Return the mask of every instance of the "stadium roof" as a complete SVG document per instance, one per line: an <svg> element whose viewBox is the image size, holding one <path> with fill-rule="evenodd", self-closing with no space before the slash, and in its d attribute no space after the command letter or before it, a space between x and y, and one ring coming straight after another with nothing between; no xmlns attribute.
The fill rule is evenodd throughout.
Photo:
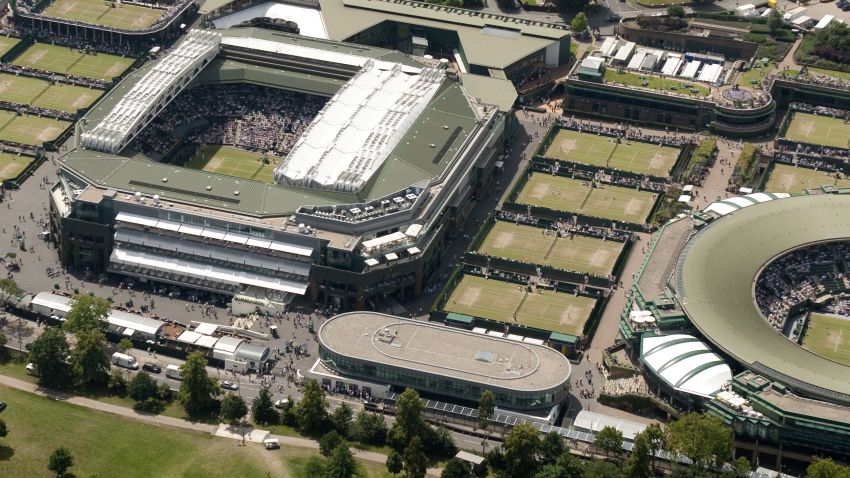
<svg viewBox="0 0 850 478"><path fill-rule="evenodd" d="M498 79L482 75L470 74L462 74L461 77L464 88L470 96L480 99L480 103L496 105L500 111L509 112L512 108L516 100L518 95L512 82L506 79Z"/></svg>
<svg viewBox="0 0 850 478"><path fill-rule="evenodd" d="M531 391L552 389L568 382L571 369L569 361L560 353L548 347L477 334L465 330L427 322L411 320L375 312L352 312L336 316L324 322L319 330L319 340L325 347L338 354L365 362L377 363L509 390Z"/></svg>
<svg viewBox="0 0 850 478"><path fill-rule="evenodd" d="M709 398L722 389L724 385L732 379L731 369L721 358L710 350L703 342L689 335L676 334L665 336L644 336L641 341L641 361L654 373L674 389L683 392Z"/></svg>
<svg viewBox="0 0 850 478"><path fill-rule="evenodd" d="M694 236L686 246L677 264L676 285L678 299L686 314L701 333L726 353L754 371L785 384L801 394L850 405L850 368L822 357L802 348L771 327L763 318L754 300L754 284L763 266L777 257L799 247L816 243L850 239L850 195L836 194L799 196L766 202L737 210L717 219Z"/></svg>

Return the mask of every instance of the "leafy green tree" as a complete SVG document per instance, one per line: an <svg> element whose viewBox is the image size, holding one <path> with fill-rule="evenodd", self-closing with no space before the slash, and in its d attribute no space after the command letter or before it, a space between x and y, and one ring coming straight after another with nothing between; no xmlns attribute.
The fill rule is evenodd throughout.
<svg viewBox="0 0 850 478"><path fill-rule="evenodd" d="M480 429L484 431L485 437L482 441L482 454L486 453L487 441L487 437L491 419L495 410L495 401L493 393L489 390L485 390L479 399L478 408L478 420L477 424Z"/></svg>
<svg viewBox="0 0 850 478"><path fill-rule="evenodd" d="M558 10L563 13L579 12L584 10L590 3L590 0L559 0L557 3Z"/></svg>
<svg viewBox="0 0 850 478"><path fill-rule="evenodd" d="M0 438L5 438L8 434L8 429L6 424L4 420L0 419Z"/></svg>
<svg viewBox="0 0 850 478"><path fill-rule="evenodd" d="M69 354L69 347L64 333L60 328L49 327L37 338L32 342L29 356L29 360L34 366L38 373L39 384L49 388L63 389L71 385L70 367L66 361Z"/></svg>
<svg viewBox="0 0 850 478"><path fill-rule="evenodd" d="M806 471L806 478L850 478L850 467L844 466L834 462L831 458L825 458L815 457L813 461L808 467Z"/></svg>
<svg viewBox="0 0 850 478"><path fill-rule="evenodd" d="M575 16L571 22L570 27L573 32L577 34L581 33L587 30L588 26L588 21L587 17L584 12L578 12Z"/></svg>
<svg viewBox="0 0 850 478"><path fill-rule="evenodd" d="M259 392L258 396L253 399L251 408L253 417L256 422L263 425L274 424L278 423L279 419L279 414L274 408L272 399L272 395L268 388L262 387Z"/></svg>
<svg viewBox="0 0 850 478"><path fill-rule="evenodd" d="M654 423L647 426L641 434L646 438L649 446L651 469L652 467L653 473L655 469L655 457L658 451L662 449L664 445L665 435L664 431L659 424Z"/></svg>
<svg viewBox="0 0 850 478"><path fill-rule="evenodd" d="M222 401L220 409L220 416L222 420L229 424L234 425L239 424L248 411L248 408L244 400L241 396L229 392Z"/></svg>
<svg viewBox="0 0 850 478"><path fill-rule="evenodd" d="M512 478L527 478L532 476L537 468L538 464L538 456L541 444L538 431L529 424L521 424L512 428L506 435L502 446L504 455L506 475Z"/></svg>
<svg viewBox="0 0 850 478"><path fill-rule="evenodd" d="M594 441L594 445L598 448L604 451L607 458L612 453L618 454L622 449L623 437L621 432L615 428L610 426L606 426L596 434Z"/></svg>
<svg viewBox="0 0 850 478"><path fill-rule="evenodd" d="M326 428L328 420L327 404L324 391L314 379L308 379L305 383L302 392L302 399L295 405L294 410L299 429L304 432L311 433L319 432Z"/></svg>
<svg viewBox="0 0 850 478"><path fill-rule="evenodd" d="M622 478L623 475L619 467L609 462L601 460L593 460L584 466L583 478Z"/></svg>
<svg viewBox="0 0 850 478"><path fill-rule="evenodd" d="M122 353L125 353L133 348L133 345L131 340L127 338L122 338L117 345L118 350Z"/></svg>
<svg viewBox="0 0 850 478"><path fill-rule="evenodd" d="M427 457L424 452L421 440L419 436L413 436L403 453L403 457L404 469L407 474L407 478L424 478L427 470Z"/></svg>
<svg viewBox="0 0 850 478"><path fill-rule="evenodd" d="M63 324L63 328L67 331L74 333L78 333L85 330L100 329L102 322L107 316L111 307L110 303L106 300L92 295L85 294L76 296L74 302L69 311Z"/></svg>
<svg viewBox="0 0 850 478"><path fill-rule="evenodd" d="M211 412L215 402L214 397L219 394L219 388L215 381L208 376L206 369L206 360L203 355L197 352L193 352L188 355L186 360L180 369L182 379L178 394L178 398L189 416L196 416Z"/></svg>
<svg viewBox="0 0 850 478"><path fill-rule="evenodd" d="M650 439L642 433L638 433L634 440L634 446L626 462L624 475L628 478L652 478L654 475L652 468L650 453Z"/></svg>
<svg viewBox="0 0 850 478"><path fill-rule="evenodd" d="M360 411L351 427L351 438L361 443L368 444L381 445L385 443L387 432L387 426L384 416L376 413L372 413L365 411Z"/></svg>
<svg viewBox="0 0 850 478"><path fill-rule="evenodd" d="M350 450L345 444L341 444L334 449L326 465L325 478L351 478L357 473L357 464Z"/></svg>
<svg viewBox="0 0 850 478"><path fill-rule="evenodd" d="M767 25L771 35L775 35L783 26L783 18L781 13L774 7L768 15L767 21Z"/></svg>
<svg viewBox="0 0 850 478"><path fill-rule="evenodd" d="M344 444L344 438L335 430L331 430L323 435L319 440L319 448L322 455L327 457L331 455L338 446Z"/></svg>
<svg viewBox="0 0 850 478"><path fill-rule="evenodd" d="M330 416L330 420L333 427L341 436L348 436L350 432L353 415L353 410L348 404L343 403L333 411Z"/></svg>
<svg viewBox="0 0 850 478"><path fill-rule="evenodd" d="M386 465L388 472L392 474L394 477L403 470L403 460L400 454L394 450L390 450L387 456Z"/></svg>
<svg viewBox="0 0 850 478"><path fill-rule="evenodd" d="M719 417L698 413L689 413L667 426L666 433L666 442L671 451L683 454L693 460L695 469L699 472L707 469L718 470L723 463L731 459L733 434L732 430L724 425Z"/></svg>
<svg viewBox="0 0 850 478"><path fill-rule="evenodd" d="M752 470L751 464L748 459L744 456L738 456L733 463L733 468L731 473L727 473L726 476L730 475L734 478L745 478L749 477Z"/></svg>
<svg viewBox="0 0 850 478"><path fill-rule="evenodd" d="M497 4L500 9L510 11L516 9L516 7L515 0L497 0Z"/></svg>
<svg viewBox="0 0 850 478"><path fill-rule="evenodd" d="M15 304L25 295L25 291L19 287L14 280L6 278L7 279L0 279L0 306L4 306L8 304Z"/></svg>
<svg viewBox="0 0 850 478"><path fill-rule="evenodd" d="M323 457L315 455L310 455L306 460L303 467L303 476L308 477L324 477L327 469L327 462Z"/></svg>
<svg viewBox="0 0 850 478"><path fill-rule="evenodd" d="M78 383L82 386L102 385L107 382L110 360L107 354L105 336L97 329L83 329L76 332L77 342L75 347L71 352L71 368Z"/></svg>
<svg viewBox="0 0 850 478"><path fill-rule="evenodd" d="M132 399L138 402L142 402L157 395L158 390L158 386L155 380L145 371L141 371L134 376L129 382L127 386L127 393Z"/></svg>
<svg viewBox="0 0 850 478"><path fill-rule="evenodd" d="M422 412L424 404L419 395L414 389L408 388L400 395L396 405L396 421L392 428L396 429L400 432L400 436L404 445L408 445L412 437L418 436L422 436L427 426L422 416Z"/></svg>
<svg viewBox="0 0 850 478"><path fill-rule="evenodd" d="M468 464L459 458L453 457L445 463L444 467L441 474L441 478L470 478L471 476L470 470Z"/></svg>
<svg viewBox="0 0 850 478"><path fill-rule="evenodd" d="M68 474L68 469L73 466L74 460L70 451L65 447L59 447L53 451L49 458L48 465L48 469L56 474L58 478L65 478Z"/></svg>
<svg viewBox="0 0 850 478"><path fill-rule="evenodd" d="M542 441L540 449L540 463L543 465L555 464L559 457L568 451L563 438L556 431L551 431L545 435Z"/></svg>
<svg viewBox="0 0 850 478"><path fill-rule="evenodd" d="M680 18L684 18L686 13L683 6L677 4L675 5L670 5L667 9L667 15L670 17Z"/></svg>
<svg viewBox="0 0 850 478"><path fill-rule="evenodd" d="M584 471L584 465L582 461L567 451L558 458L556 464L561 472L560 478L582 478Z"/></svg>
<svg viewBox="0 0 850 478"><path fill-rule="evenodd" d="M127 381L123 374L120 370L113 370L109 378L107 386L108 389L111 394L122 397L126 395L127 391Z"/></svg>

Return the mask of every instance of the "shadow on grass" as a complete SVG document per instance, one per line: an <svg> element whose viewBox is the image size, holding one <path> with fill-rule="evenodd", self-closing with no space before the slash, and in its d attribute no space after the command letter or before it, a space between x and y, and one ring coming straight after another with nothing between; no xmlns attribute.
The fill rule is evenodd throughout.
<svg viewBox="0 0 850 478"><path fill-rule="evenodd" d="M0 461L8 461L14 456L15 452L13 448L6 446L4 446L0 445Z"/></svg>

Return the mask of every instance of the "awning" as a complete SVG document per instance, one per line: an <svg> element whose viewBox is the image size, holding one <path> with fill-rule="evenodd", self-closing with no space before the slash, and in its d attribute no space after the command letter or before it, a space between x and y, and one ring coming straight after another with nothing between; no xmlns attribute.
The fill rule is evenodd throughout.
<svg viewBox="0 0 850 478"><path fill-rule="evenodd" d="M411 255L415 255L420 253L421 251L419 248L414 246L407 249L407 252Z"/></svg>
<svg viewBox="0 0 850 478"><path fill-rule="evenodd" d="M364 261L367 266L372 267L378 265L380 262L377 260L373 258L369 258Z"/></svg>

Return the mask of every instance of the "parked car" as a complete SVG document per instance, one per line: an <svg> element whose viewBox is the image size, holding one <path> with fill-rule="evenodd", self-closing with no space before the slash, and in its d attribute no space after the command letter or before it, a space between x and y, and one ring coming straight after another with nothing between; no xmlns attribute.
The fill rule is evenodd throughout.
<svg viewBox="0 0 850 478"><path fill-rule="evenodd" d="M137 370L139 367L137 360L133 357L129 355L117 352L112 355L112 363L117 366L126 368L134 370Z"/></svg>
<svg viewBox="0 0 850 478"><path fill-rule="evenodd" d="M147 372L155 374L159 374L162 370L161 367L155 364L150 362L147 362L143 364L142 369Z"/></svg>
<svg viewBox="0 0 850 478"><path fill-rule="evenodd" d="M272 439L268 439L264 440L264 445L267 450L271 450L278 449L280 448L280 444L278 439L274 438Z"/></svg>
<svg viewBox="0 0 850 478"><path fill-rule="evenodd" d="M607 23L608 22L618 22L623 18L619 15L611 15L606 18Z"/></svg>
<svg viewBox="0 0 850 478"><path fill-rule="evenodd" d="M220 383L220 387L224 389L234 391L238 390L239 386L235 383L230 381L223 381Z"/></svg>
<svg viewBox="0 0 850 478"><path fill-rule="evenodd" d="M276 408L284 408L288 405L289 401L288 399L282 399L275 401L273 405Z"/></svg>

